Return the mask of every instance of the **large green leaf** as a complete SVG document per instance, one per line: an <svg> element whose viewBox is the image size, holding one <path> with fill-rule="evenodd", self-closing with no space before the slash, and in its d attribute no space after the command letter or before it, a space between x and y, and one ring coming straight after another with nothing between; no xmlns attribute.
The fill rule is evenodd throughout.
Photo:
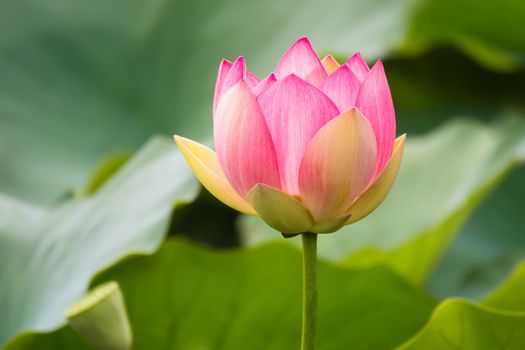
<svg viewBox="0 0 525 350"><path fill-rule="evenodd" d="M521 262L513 271L501 285L484 298L483 304L502 310L513 311L521 311L525 312L525 262Z"/></svg>
<svg viewBox="0 0 525 350"><path fill-rule="evenodd" d="M434 312L428 324L412 339L402 346L398 347L399 350L419 349L432 350L475 349L497 349L520 350L525 342L525 312L506 312L481 306L459 299L450 299L439 305Z"/></svg>
<svg viewBox="0 0 525 350"><path fill-rule="evenodd" d="M496 285L511 271L515 264L525 258L525 236L522 231L525 226L525 217L523 213L523 199L525 195L525 166L521 165L519 169L515 170L493 194L479 207L468 221L457 240L449 249L436 270L431 276L427 284L434 295L443 296L453 295L479 299Z"/></svg>
<svg viewBox="0 0 525 350"><path fill-rule="evenodd" d="M520 263L506 280L483 300L483 305L476 305L461 299L449 299L440 304L435 310L430 320L421 331L405 344L397 349L437 349L441 350L452 349L522 349L525 342L525 301L523 297L525 292L525 263Z"/></svg>
<svg viewBox="0 0 525 350"><path fill-rule="evenodd" d="M210 251L179 241L168 241L154 256L138 257L123 263L102 274L94 284L107 280L117 280L123 290L133 330L136 349L287 349L298 349L300 339L301 273L301 257L298 249L283 241L248 250L237 250L220 253ZM349 270L321 261L319 265L319 328L318 349L390 349L404 341L422 326L436 303L429 295L411 286L386 267L380 266L362 270ZM52 334L28 336L13 344L9 349L82 349L82 342L67 326Z"/></svg>
<svg viewBox="0 0 525 350"><path fill-rule="evenodd" d="M514 109L525 109L525 103L522 86L525 79L525 70L512 74L484 69L458 51L450 48L439 48L417 57L397 57L386 60L385 65L396 111L397 126L399 131L406 132L410 135L428 131L459 115L474 116L478 119L485 120L497 119L501 115L501 111L508 109L510 105Z"/></svg>
<svg viewBox="0 0 525 350"><path fill-rule="evenodd" d="M385 262L414 282L422 282L437 263L462 225L479 203L511 169L514 164L525 157L525 122L520 120L509 121L488 126L473 121L455 121L426 136L409 137L399 176L392 192L381 206L367 218L319 240L319 253L326 258L341 260L352 254L347 263L351 265L365 265ZM278 234L267 227L258 218L243 218L241 226L248 244L262 239L279 238Z"/></svg>
<svg viewBox="0 0 525 350"><path fill-rule="evenodd" d="M37 208L4 195L0 196L0 293L0 306L2 320L0 328L0 345L23 330L51 330L64 322L63 313L67 306L80 297L85 291L93 274L126 255L137 252L150 253L156 249L166 233L171 212L176 201L186 201L194 197L197 186L184 161L171 140L156 138L151 141L114 176L92 196L79 201L71 201L50 209Z"/></svg>
<svg viewBox="0 0 525 350"><path fill-rule="evenodd" d="M513 0L499 0L496 7L492 1L464 0L425 0L415 2L414 9L409 21L409 27L406 40L406 49L410 51L420 51L436 45L454 45L469 53L472 58L489 66L504 70L511 70L525 63L525 48L523 20L525 16L525 2Z"/></svg>

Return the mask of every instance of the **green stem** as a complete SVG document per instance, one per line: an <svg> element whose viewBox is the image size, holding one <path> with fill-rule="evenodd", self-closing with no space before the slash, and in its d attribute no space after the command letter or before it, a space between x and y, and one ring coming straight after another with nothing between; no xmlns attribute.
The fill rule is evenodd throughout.
<svg viewBox="0 0 525 350"><path fill-rule="evenodd" d="M303 256L303 312L302 335L302 341L301 350L314 350L315 348L316 337L317 309L317 234L308 232L302 234Z"/></svg>

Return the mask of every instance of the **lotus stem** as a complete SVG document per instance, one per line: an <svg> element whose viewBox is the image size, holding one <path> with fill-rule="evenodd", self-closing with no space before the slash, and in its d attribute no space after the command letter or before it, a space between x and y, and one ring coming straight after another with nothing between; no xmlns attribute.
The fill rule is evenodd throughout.
<svg viewBox="0 0 525 350"><path fill-rule="evenodd" d="M302 335L301 350L314 350L315 348L317 329L317 234L308 232L302 234L303 258L303 297L302 330Z"/></svg>

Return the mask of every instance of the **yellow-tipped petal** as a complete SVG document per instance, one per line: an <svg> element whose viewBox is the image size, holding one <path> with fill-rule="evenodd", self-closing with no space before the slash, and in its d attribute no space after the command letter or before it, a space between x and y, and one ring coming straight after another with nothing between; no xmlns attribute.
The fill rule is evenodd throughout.
<svg viewBox="0 0 525 350"><path fill-rule="evenodd" d="M347 211L352 216L345 224L350 224L362 219L368 215L378 207L390 191L397 176L400 166L405 144L406 135L403 135L395 140L394 149L393 153L390 159L382 173L374 183L353 203Z"/></svg>
<svg viewBox="0 0 525 350"><path fill-rule="evenodd" d="M331 233L336 231L346 224L347 220L350 218L351 214L347 214L336 218L320 222L315 224L310 230L311 232L318 233Z"/></svg>
<svg viewBox="0 0 525 350"><path fill-rule="evenodd" d="M236 210L248 215L257 215L251 205L234 190L226 178L219 163L216 153L207 147L196 142L179 136L174 136L174 139L183 155L197 177L203 186L218 199L227 205Z"/></svg>
<svg viewBox="0 0 525 350"><path fill-rule="evenodd" d="M340 66L340 65L334 57L330 55L328 55L324 57L321 62L323 66L328 74L329 75L336 71Z"/></svg>
<svg viewBox="0 0 525 350"><path fill-rule="evenodd" d="M314 223L311 215L307 208L302 205L302 203L290 195L277 189L262 184L258 184L249 192L248 197L251 204L261 218L270 226L283 233L300 233L309 231Z"/></svg>

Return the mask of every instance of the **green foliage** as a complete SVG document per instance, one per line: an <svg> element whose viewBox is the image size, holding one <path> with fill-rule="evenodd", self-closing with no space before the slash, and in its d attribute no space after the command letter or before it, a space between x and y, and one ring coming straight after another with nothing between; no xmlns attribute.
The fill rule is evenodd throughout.
<svg viewBox="0 0 525 350"><path fill-rule="evenodd" d="M476 305L465 300L457 299L450 299L443 302L435 309L431 318L418 334L397 349L434 349L438 350L455 349L521 349L525 341L525 302L523 297L525 289L525 264L521 263L502 285L485 298L482 305Z"/></svg>
<svg viewBox="0 0 525 350"><path fill-rule="evenodd" d="M130 259L105 272L95 280L94 285L107 280L117 280L124 293L134 335L134 346L138 349L254 349L295 349L299 347L301 302L301 257L298 249L285 242L276 242L253 249L218 253L180 241L168 241L155 255ZM436 303L434 299L421 290L410 285L386 267L380 266L369 269L350 270L321 261L319 265L319 349L339 349L351 346L356 349L390 349L407 339L423 325ZM57 332L41 336L30 336L13 344L7 349L50 349L60 347L69 349L82 349L82 340L74 336L67 326Z"/></svg>
<svg viewBox="0 0 525 350"><path fill-rule="evenodd" d="M473 0L426 0L415 2L414 8L409 25L406 44L408 50L423 50L436 45L454 45L460 47L474 59L489 66L503 70L514 70L525 62L525 42L523 38L523 18L525 14L525 5L522 1L510 0L498 1L497 6L492 2Z"/></svg>
<svg viewBox="0 0 525 350"><path fill-rule="evenodd" d="M521 262L514 270L508 278L496 289L492 292L484 299L483 303L494 308L510 311L521 311L525 312L525 262Z"/></svg>
<svg viewBox="0 0 525 350"><path fill-rule="evenodd" d="M2 321L0 329L0 342L3 343L20 332L28 330L46 330L54 328L64 323L63 313L67 307L84 293L93 274L131 253L150 253L157 249L167 230L169 218L175 201L189 201L195 196L196 183L171 140L157 138L148 143L128 164L92 196L79 201L69 201L50 209L36 208L6 196L0 196L0 286L0 308L2 312Z"/></svg>
<svg viewBox="0 0 525 350"><path fill-rule="evenodd" d="M154 255L129 259L99 275L93 285L115 279L122 286L135 335L135 348L201 349L240 349L249 344L252 349L289 349L299 347L300 296L300 252L285 242L275 242L248 250L236 250L219 253L178 240L170 240ZM449 299L438 305L430 316L430 311L436 304L434 299L406 282L386 266L361 269L347 269L321 261L319 267L320 289L319 330L318 349L338 349L350 347L357 349L390 349L404 342L398 349L473 349L496 348L520 349L524 341L525 315L523 307L524 265L520 265L504 284L484 300L483 305L477 305L462 299ZM46 334L29 334L11 343L6 349L87 349L85 342L66 325L60 330ZM417 329L421 329L413 338L407 339Z"/></svg>
<svg viewBox="0 0 525 350"><path fill-rule="evenodd" d="M514 170L495 191L490 195L485 200L470 218L458 237L444 256L436 271L429 278L427 285L434 295L443 297L451 295L475 298L480 298L500 282L513 268L516 263L525 257L525 237L521 228L525 226L525 217L523 213L523 198L525 198L525 184L523 180L525 173L525 166L521 165L518 169Z"/></svg>
<svg viewBox="0 0 525 350"><path fill-rule="evenodd" d="M517 109L522 111L525 107L522 84L525 79L525 70L520 70L512 74L498 71L487 70L473 62L469 57L461 55L459 51L448 48L440 48L428 52L423 55L414 57L394 57L384 62L396 109L398 130L406 131L410 137L416 133L427 132L449 120L463 116L484 120L498 119L506 112Z"/></svg>
<svg viewBox="0 0 525 350"><path fill-rule="evenodd" d="M396 349L403 350L419 349L432 350L475 349L502 349L517 350L522 349L525 342L525 312L514 313L499 311L481 306L477 306L464 300L452 299L441 303L434 312L428 324L411 341Z"/></svg>
<svg viewBox="0 0 525 350"><path fill-rule="evenodd" d="M130 156L127 154L122 153L118 153L110 156L105 159L96 170L92 175L85 188L79 192L77 196L90 195L94 193L109 179L118 172L119 169L129 160Z"/></svg>

